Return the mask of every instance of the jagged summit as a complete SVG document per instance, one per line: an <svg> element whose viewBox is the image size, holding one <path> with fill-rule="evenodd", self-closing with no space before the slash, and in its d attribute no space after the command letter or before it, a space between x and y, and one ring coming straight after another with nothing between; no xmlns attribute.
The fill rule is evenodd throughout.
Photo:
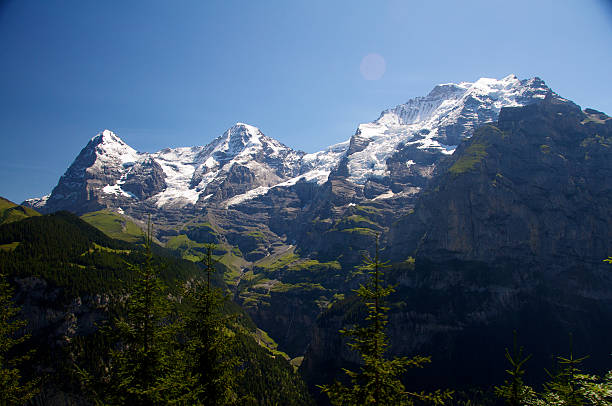
<svg viewBox="0 0 612 406"><path fill-rule="evenodd" d="M242 161L260 153L264 152L271 157L277 157L288 154L293 150L285 145L274 139L266 136L256 127L242 123L236 123L213 141L203 150L200 157L205 157L208 161L208 168L217 165L223 166L227 162L237 157L241 157Z"/></svg>
<svg viewBox="0 0 612 406"><path fill-rule="evenodd" d="M81 153L94 153L102 161L106 161L107 162L113 160L121 162L123 164L136 162L139 158L140 154L126 143L113 132L107 129L106 129L93 137Z"/></svg>
<svg viewBox="0 0 612 406"><path fill-rule="evenodd" d="M106 207L127 206L146 201L159 208L203 204L208 201L225 200L258 187L270 187L288 180L300 173L301 158L305 153L290 148L276 140L266 136L256 127L238 122L205 146L167 148L154 153L138 153L111 130L104 130L89 140L48 197L44 199L29 199L26 203L46 211L66 209L78 212Z"/></svg>
<svg viewBox="0 0 612 406"><path fill-rule="evenodd" d="M481 78L474 82L449 83L435 86L427 96L414 98L405 103L382 112L378 119L372 122L359 125L351 143L360 146L347 154L349 179L354 183L363 184L373 178L383 178L389 175L388 160L401 149L413 148L423 150L429 153L447 155L452 153L461 140L470 136L475 128L487 122L495 121L502 107L517 107L543 100L548 94L555 95L539 77L521 81L514 75L509 75L501 79Z"/></svg>
<svg viewBox="0 0 612 406"><path fill-rule="evenodd" d="M97 143L105 141L111 142L115 142L124 143L114 132L108 129L104 129L104 130L100 132L93 137L92 137L90 141Z"/></svg>
<svg viewBox="0 0 612 406"><path fill-rule="evenodd" d="M258 147L262 145L259 137L264 136L258 128L242 123L238 123L229 129L220 137L224 139L223 149L226 153L235 155L248 148Z"/></svg>
<svg viewBox="0 0 612 406"><path fill-rule="evenodd" d="M548 96L557 97L539 77L521 81L513 74L500 79L482 78L472 82L448 83L435 86L426 96L412 98L405 103L383 111L376 120L359 125L355 134L348 140L312 154L293 149L266 135L254 126L239 121L205 146L169 148L153 153L139 153L110 130L105 130L93 137L68 169L47 200L31 201L39 208L44 205L49 210L64 208L81 211L94 205L105 207L123 206L147 202L160 209L168 207L203 206L225 202L226 206L255 198L277 187L291 187L302 181L323 185L334 173L334 179L344 179L349 182L348 189L365 189L354 196L385 199L417 193L432 174L434 166L440 158L453 152L462 139L470 137L476 127L497 120L501 108L522 106L539 101Z"/></svg>

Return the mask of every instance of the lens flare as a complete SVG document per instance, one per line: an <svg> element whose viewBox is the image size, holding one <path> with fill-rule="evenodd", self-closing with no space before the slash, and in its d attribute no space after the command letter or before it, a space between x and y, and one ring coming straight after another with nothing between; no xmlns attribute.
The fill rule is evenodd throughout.
<svg viewBox="0 0 612 406"><path fill-rule="evenodd" d="M379 80L384 74L386 70L386 63L384 58L380 55L376 53L372 53L365 56L362 60L360 66L360 70L363 77L367 80Z"/></svg>

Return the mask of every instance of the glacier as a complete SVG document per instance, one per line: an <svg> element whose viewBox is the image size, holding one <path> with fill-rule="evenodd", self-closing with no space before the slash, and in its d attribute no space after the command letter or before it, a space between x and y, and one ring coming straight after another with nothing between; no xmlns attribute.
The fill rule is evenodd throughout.
<svg viewBox="0 0 612 406"><path fill-rule="evenodd" d="M323 185L332 173L344 173L346 180L359 189L371 181L390 184L384 180L394 176L390 161L401 153L410 157L402 161L401 171L429 176L438 159L453 152L462 139L470 137L476 127L496 120L501 108L521 106L552 96L557 96L539 77L521 81L513 74L500 79L482 78L472 82L448 83L435 86L428 95L410 99L405 103L383 111L376 120L358 125L354 134L347 140L314 153L295 150L265 135L257 127L238 122L205 146L170 148L151 153L139 153L110 130L105 130L93 137L68 169L50 195L36 199L29 199L25 203L34 207L61 206L62 201L90 195L106 195L110 198L138 200L136 195L123 188L128 178L144 168L159 177L156 184L159 190L152 187L145 200L161 209L213 204L226 208L264 195L272 188L292 187L299 182L310 182ZM408 185L402 190L380 189L375 199L388 199L416 193L415 185ZM421 162L415 154L420 150L433 157Z"/></svg>

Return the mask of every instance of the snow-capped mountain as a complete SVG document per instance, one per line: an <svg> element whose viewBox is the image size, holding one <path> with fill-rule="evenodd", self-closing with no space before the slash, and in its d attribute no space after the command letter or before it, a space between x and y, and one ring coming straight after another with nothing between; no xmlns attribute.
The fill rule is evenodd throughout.
<svg viewBox="0 0 612 406"><path fill-rule="evenodd" d="M51 194L42 198L27 200L25 203L44 211L52 211L62 209L73 210L76 205L82 205L79 211L93 209L99 206L95 200L97 194L121 195L127 198L136 198L136 196L120 187L127 181L127 176L131 168L144 157L124 142L112 132L108 130L104 130L90 140L61 178Z"/></svg>
<svg viewBox="0 0 612 406"><path fill-rule="evenodd" d="M540 78L520 80L513 74L499 80L482 78L473 83L467 82L443 84L436 86L427 96L414 98L403 104L382 112L376 121L359 125L355 134L347 141L331 146L325 150L302 156L299 176L274 186L280 187L291 186L301 179L324 184L332 172L359 187L366 185L373 190L370 194L366 188L366 197L383 199L414 194L431 175L436 162L445 155L451 155L462 139L469 137L478 126L496 120L502 107L516 107L526 105L556 94L550 90ZM265 194L270 189L261 187L235 200L240 202Z"/></svg>
<svg viewBox="0 0 612 406"><path fill-rule="evenodd" d="M496 120L502 107L515 107L532 103L554 94L540 79L519 80L516 76L510 75L500 80L483 78L471 83L437 85L427 96L414 98L403 104L382 112L376 121L359 125L355 134L348 140L318 152L309 154L294 150L264 135L258 128L239 122L205 146L166 149L152 153L138 153L108 129L91 139L62 177L50 195L24 202L43 211L66 209L81 212L107 207L121 207L145 204L156 211L169 208L217 206L228 207L268 194L271 189L292 187L300 181L323 185L331 175L349 182L350 187L361 190L356 198L384 199L416 194L431 175L434 167L440 158L453 152L462 139L470 136L475 128L487 122Z"/></svg>
<svg viewBox="0 0 612 406"><path fill-rule="evenodd" d="M162 166L168 187L153 198L157 207L203 204L208 200L226 199L237 193L243 193L255 188L272 186L296 175L299 170L299 161L304 152L295 151L274 139L267 137L258 128L242 123L238 123L206 146L201 147L166 149L150 155ZM233 184L233 192L219 189L221 185L228 186L229 182Z"/></svg>
<svg viewBox="0 0 612 406"><path fill-rule="evenodd" d="M205 204L207 200L217 201L224 200L260 187L266 188L283 182L299 174L303 152L295 151L279 142L264 135L258 128L242 123L237 123L206 146L166 149L153 153L139 153L127 144L111 131L105 130L91 139L62 177L50 195L39 199L31 199L25 202L44 211L68 209L80 212L101 206L124 206L145 202L158 208Z"/></svg>
<svg viewBox="0 0 612 406"><path fill-rule="evenodd" d="M403 104L382 112L379 118L372 122L359 125L355 135L351 138L351 148L347 151L346 160L347 179L356 184L363 185L369 180L378 180L397 177L397 165L393 166L401 155L410 155L409 159L404 159L400 170L407 175L426 175L431 172L431 165L444 155L451 155L462 139L470 137L476 127L496 120L502 107L517 107L532 103L554 93L538 78L520 81L515 75L510 75L500 80L482 78L473 83L466 82L437 85L427 96L414 98Z"/></svg>

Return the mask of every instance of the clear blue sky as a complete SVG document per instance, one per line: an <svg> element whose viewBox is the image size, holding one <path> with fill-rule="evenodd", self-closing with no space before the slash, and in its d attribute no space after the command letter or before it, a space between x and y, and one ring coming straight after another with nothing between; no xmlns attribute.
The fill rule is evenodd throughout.
<svg viewBox="0 0 612 406"><path fill-rule="evenodd" d="M103 128L111 129L137 150L151 152L166 147L204 145L239 120L259 127L263 132L292 147L312 152L349 138L359 123L376 119L380 111L427 93L436 83L472 81L482 76L500 78L514 72L520 79L539 75L556 91L584 107L592 107L612 114L612 7L609 0L419 1L382 0L234 1L60 1L0 0L0 195L15 201L48 193L88 140ZM374 53L383 57L387 67L379 80L366 80L359 69L364 56Z"/></svg>

